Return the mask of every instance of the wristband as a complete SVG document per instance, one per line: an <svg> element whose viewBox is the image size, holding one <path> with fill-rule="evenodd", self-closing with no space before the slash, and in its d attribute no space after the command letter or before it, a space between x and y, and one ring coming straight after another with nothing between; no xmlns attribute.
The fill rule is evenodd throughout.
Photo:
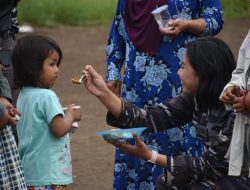
<svg viewBox="0 0 250 190"><path fill-rule="evenodd" d="M154 164L155 164L157 160L158 154L159 153L153 150L151 150L152 154L149 160L146 161Z"/></svg>

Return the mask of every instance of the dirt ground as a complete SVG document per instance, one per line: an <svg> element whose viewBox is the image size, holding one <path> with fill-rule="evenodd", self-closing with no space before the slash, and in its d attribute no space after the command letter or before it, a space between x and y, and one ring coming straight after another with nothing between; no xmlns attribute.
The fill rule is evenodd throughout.
<svg viewBox="0 0 250 190"><path fill-rule="evenodd" d="M109 30L109 26L105 27L73 27L45 28L35 28L35 32L49 36L56 40L62 48L64 58L60 70L60 77L53 88L61 99L62 104L65 105L72 103L72 102L81 106L84 114L81 122L79 122L79 127L78 131L71 135L71 141L74 179L74 184L70 186L70 190L112 190L113 163L114 157L114 147L108 144L100 137L95 134L99 131L110 129L106 124L105 120L106 110L104 106L98 102L96 98L92 96L85 90L83 85L73 85L70 80L71 78L80 76L83 66L87 64L92 64L104 77L106 68L105 61L105 47ZM237 57L238 50L250 26L250 18L246 19L242 19L226 20L223 31L218 36L226 41L230 46Z"/></svg>

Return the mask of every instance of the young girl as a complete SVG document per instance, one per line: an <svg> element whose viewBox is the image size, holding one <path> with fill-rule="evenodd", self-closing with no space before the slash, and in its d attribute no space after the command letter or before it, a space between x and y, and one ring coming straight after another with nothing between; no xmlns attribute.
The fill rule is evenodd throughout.
<svg viewBox="0 0 250 190"><path fill-rule="evenodd" d="M67 189L67 184L72 184L72 171L70 147L70 142L68 133L71 129L73 122L81 120L81 113L79 109L74 109L71 104L64 113L63 109L56 94L50 88L54 85L59 73L58 67L62 59L62 54L61 50L55 41L46 37L37 35L29 35L18 40L13 52L13 57L14 79L17 85L21 90L20 94L17 101L17 108L22 114L21 118L17 125L17 129L19 141L19 151L22 162L26 183L29 190L63 190Z"/></svg>

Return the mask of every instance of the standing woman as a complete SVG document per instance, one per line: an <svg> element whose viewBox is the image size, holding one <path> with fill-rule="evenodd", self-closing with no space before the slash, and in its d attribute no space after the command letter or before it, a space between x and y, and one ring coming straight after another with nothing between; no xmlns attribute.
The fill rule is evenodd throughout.
<svg viewBox="0 0 250 190"><path fill-rule="evenodd" d="M107 49L107 73L106 78L107 86L119 97L121 92L122 98L140 107L155 105L164 100L172 98L181 93L182 89L181 83L177 74L184 52L185 45L199 36L204 35L216 35L222 28L223 22L221 6L220 0L119 0L109 37ZM114 170L114 189L119 190L127 189L131 190L140 189L155 189L155 185L156 177L163 173L163 169L159 167L151 165L140 159L127 156L117 148L116 150ZM186 125L181 128L174 128L157 133L149 134L143 137L144 142L153 149L163 154L172 155L178 154L185 152L190 155L197 156L202 154L203 150L203 146L196 138L196 133L194 127L190 125ZM168 8L173 20L171 25L174 29L169 31L164 28L159 28L151 13L152 10L165 4L168 4ZM124 65L123 80L121 74L121 69Z"/></svg>

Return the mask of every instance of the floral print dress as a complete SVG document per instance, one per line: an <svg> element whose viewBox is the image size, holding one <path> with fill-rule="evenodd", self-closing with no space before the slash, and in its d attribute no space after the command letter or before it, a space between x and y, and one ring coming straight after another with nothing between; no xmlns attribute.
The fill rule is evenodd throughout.
<svg viewBox="0 0 250 190"><path fill-rule="evenodd" d="M125 0L118 0L117 8L109 36L107 48L107 71L106 80L123 80L121 96L124 99L140 107L145 107L151 105L156 105L165 100L176 96L181 93L182 88L180 80L177 72L181 64L181 61L185 52L185 45L198 37L188 33L182 33L179 37L172 39L167 36L163 36L157 56L152 56L145 52L141 52L134 46L127 33L125 27L124 18ZM118 149L116 151L114 170L114 190L121 190L125 189L130 190L148 190L155 189L155 178L164 172L162 168L148 163L140 159L128 156ZM202 154L203 150L203 145L198 139L197 141L195 128L191 125L186 125L181 128L175 128L156 133L149 134L141 137L150 148L167 155L186 154L197 156ZM168 7L173 19L177 18L190 20L192 19L203 18L206 23L206 30L203 35L215 35L222 29L223 21L220 0L168 0ZM124 66L124 72L122 76L121 72Z"/></svg>

